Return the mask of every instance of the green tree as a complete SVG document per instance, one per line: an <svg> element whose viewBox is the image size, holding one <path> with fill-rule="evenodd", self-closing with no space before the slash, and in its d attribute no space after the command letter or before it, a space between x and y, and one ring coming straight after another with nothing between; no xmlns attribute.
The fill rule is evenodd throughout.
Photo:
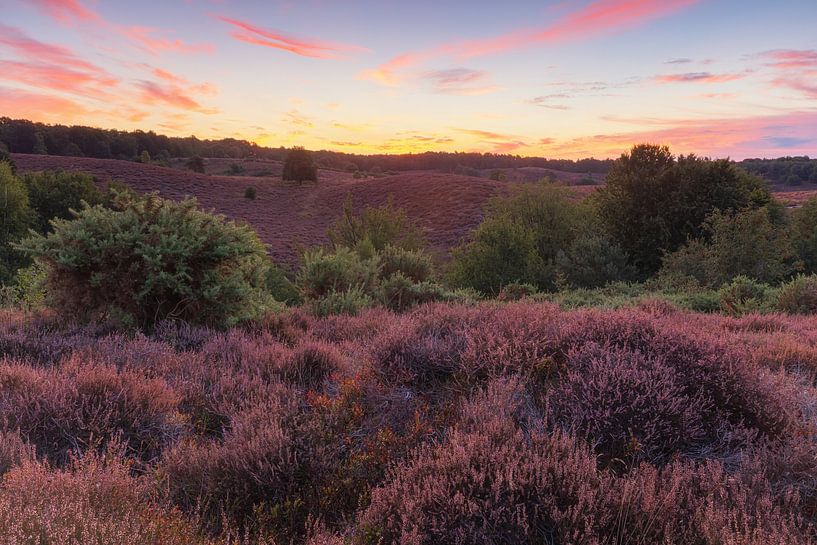
<svg viewBox="0 0 817 545"><path fill-rule="evenodd" d="M606 178L606 186L595 193L599 215L603 224L614 240L631 256L632 262L642 274L648 275L658 270L663 253L675 251L690 238L698 238L704 234L703 222L716 208L726 212L752 206L763 206L770 202L771 196L762 179L750 175L727 160L712 160L699 158L692 155L675 159L667 147L644 144L634 147L615 162Z"/></svg>
<svg viewBox="0 0 817 545"><path fill-rule="evenodd" d="M424 245L422 231L412 222L404 210L395 205L393 197L389 196L386 202L380 206L376 207L367 206L359 214L355 214L351 195L347 195L343 205L341 217L336 220L328 230L327 234L334 247L358 248L364 244L370 244L375 251L383 251L389 245L411 250L420 250Z"/></svg>
<svg viewBox="0 0 817 545"><path fill-rule="evenodd" d="M299 147L295 147L290 150L284 163L282 178L285 181L306 182L304 181L318 182L317 169L311 154L303 148Z"/></svg>
<svg viewBox="0 0 817 545"><path fill-rule="evenodd" d="M28 191L30 205L35 215L33 228L42 234L51 230L49 222L53 219L68 219L72 217L71 210L81 210L83 201L91 205L102 204L106 197L97 187L92 176L84 173L61 171L46 171L23 174L22 180Z"/></svg>
<svg viewBox="0 0 817 545"><path fill-rule="evenodd" d="M26 233L31 223L32 215L29 205L28 195L25 187L21 181L13 175L10 165L0 160L0 283L7 283L11 280L18 269L27 265L28 261L24 255L12 247L12 243L18 242Z"/></svg>
<svg viewBox="0 0 817 545"><path fill-rule="evenodd" d="M791 213L791 230L792 242L800 258L804 264L804 270L809 273L817 273L817 197L813 197L804 202L801 207L794 209Z"/></svg>
<svg viewBox="0 0 817 545"><path fill-rule="evenodd" d="M139 197L123 195L114 209L97 206L84 208L71 220L55 220L53 232L47 235L31 235L19 245L46 268L48 292L54 306L65 315L85 319L121 318L148 329L162 319L176 319L213 326L226 326L257 317L274 302L264 289L269 264L264 245L252 229L198 209L195 199L176 202L150 195Z"/></svg>
<svg viewBox="0 0 817 545"><path fill-rule="evenodd" d="M0 142L0 163L6 163L10 166L12 174L16 174L16 165L12 159L7 147L3 142Z"/></svg>
<svg viewBox="0 0 817 545"><path fill-rule="evenodd" d="M197 173L205 173L205 163L203 158L199 156L190 157L186 163L186 167L190 170Z"/></svg>
<svg viewBox="0 0 817 545"><path fill-rule="evenodd" d="M143 164L151 164L151 156L148 150L143 150L139 156L139 162Z"/></svg>

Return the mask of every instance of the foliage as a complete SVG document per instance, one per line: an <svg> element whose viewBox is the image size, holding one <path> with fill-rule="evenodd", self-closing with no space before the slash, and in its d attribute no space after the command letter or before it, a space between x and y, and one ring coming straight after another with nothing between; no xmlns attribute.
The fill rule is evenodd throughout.
<svg viewBox="0 0 817 545"><path fill-rule="evenodd" d="M244 193L244 197L249 200L255 200L257 195L257 191L255 187L250 186L246 188Z"/></svg>
<svg viewBox="0 0 817 545"><path fill-rule="evenodd" d="M26 257L19 251L11 247L12 243L17 242L25 235L32 222L33 216L29 203L28 193L23 183L12 173L12 169L8 163L0 161L0 284L6 283L11 280L17 269L27 264Z"/></svg>
<svg viewBox="0 0 817 545"><path fill-rule="evenodd" d="M703 236L705 231L701 224L716 209L726 213L752 206L762 206L770 202L770 195L762 180L750 175L727 160L711 160L698 158L693 155L674 157L666 146L636 145L616 161L606 177L606 186L594 194L601 220L613 239L631 258L633 263L643 275L650 275L660 268L662 253L674 252L689 239Z"/></svg>
<svg viewBox="0 0 817 545"><path fill-rule="evenodd" d="M204 174L205 172L205 162L203 158L197 155L191 157L186 161L185 166L190 170L194 172Z"/></svg>
<svg viewBox="0 0 817 545"><path fill-rule="evenodd" d="M301 302L301 295L299 289L291 279L289 274L281 267L271 263L266 274L265 283L265 287L268 293L277 301L287 304L297 304Z"/></svg>
<svg viewBox="0 0 817 545"><path fill-rule="evenodd" d="M760 175L774 183L785 183L789 185L799 185L803 183L817 181L817 160L811 159L807 156L797 156L793 157L783 157L775 159L745 159L738 164L753 174Z"/></svg>
<svg viewBox="0 0 817 545"><path fill-rule="evenodd" d="M37 218L34 227L37 232L46 233L51 231L50 220L55 219L72 219L72 210L80 210L85 202L90 205L104 204L106 198L96 185L92 176L83 173L64 171L44 171L46 172L26 173L21 178L28 191L30 205Z"/></svg>
<svg viewBox="0 0 817 545"><path fill-rule="evenodd" d="M45 284L46 280L46 273L44 268L35 263L16 272L13 283L0 287L0 308L13 308L28 311L33 311L44 307L46 300Z"/></svg>
<svg viewBox="0 0 817 545"><path fill-rule="evenodd" d="M781 285L777 291L777 301L776 306L778 310L791 314L817 314L817 275L812 274L810 275L799 275L790 281Z"/></svg>
<svg viewBox="0 0 817 545"><path fill-rule="evenodd" d="M759 312L769 308L771 300L771 290L769 286L750 278L741 275L734 278L729 284L725 284L719 291L721 310L728 314L737 316L752 312Z"/></svg>
<svg viewBox="0 0 817 545"><path fill-rule="evenodd" d="M282 180L286 181L305 182L309 181L317 184L318 178L317 168L311 153L302 148L295 147L291 149L287 155L283 168Z"/></svg>
<svg viewBox="0 0 817 545"><path fill-rule="evenodd" d="M366 293L372 292L376 285L379 273L379 263L377 258L362 259L358 254L347 248L340 248L333 253L329 253L321 249L309 251L304 254L302 266L297 276L296 283L299 287L304 298L309 299L319 299L331 293L343 293L355 288L359 289Z"/></svg>
<svg viewBox="0 0 817 545"><path fill-rule="evenodd" d="M817 198L813 197L802 204L802 206L791 211L790 216L792 242L798 254L804 265L804 272L811 273L817 272Z"/></svg>
<svg viewBox="0 0 817 545"><path fill-rule="evenodd" d="M7 147L3 142L0 142L0 162L8 163L11 169L12 174L16 174L16 165L11 157Z"/></svg>
<svg viewBox="0 0 817 545"><path fill-rule="evenodd" d="M82 209L74 220L58 220L54 222L54 232L46 236L32 235L20 246L46 266L48 277L48 293L56 308L67 315L88 319L123 317L147 328L164 319L181 319L194 323L222 326L253 318L261 313L270 302L263 290L264 280L268 267L264 246L250 228L197 209L195 200L176 202L150 195L143 197L124 197L115 211L98 206Z"/></svg>
<svg viewBox="0 0 817 545"><path fill-rule="evenodd" d="M802 267L784 226L775 225L772 221L770 211L765 207L728 214L716 211L703 223L710 242L694 240L676 252L665 257L661 276L686 276L697 279L702 285L717 287L741 275L766 283L775 283L786 279Z"/></svg>
<svg viewBox="0 0 817 545"><path fill-rule="evenodd" d="M344 202L341 215L327 231L328 237L335 247L357 248L364 244L370 244L375 251L384 251L389 246L410 250L420 250L424 244L421 230L413 224L403 209L396 207L392 196L385 203L378 207L365 207L358 216L354 213L351 195L348 195Z"/></svg>
<svg viewBox="0 0 817 545"><path fill-rule="evenodd" d="M471 287L488 294L497 294L506 283L529 283L541 290L554 290L569 282L579 286L594 286L626 278L632 274L625 254L598 232L592 210L586 206L570 200L566 189L545 183L537 186L514 186L508 196L495 198L488 203L485 220L472 232L470 240L453 250L448 279L454 285ZM589 250L596 252L592 255L584 255Z"/></svg>
<svg viewBox="0 0 817 545"><path fill-rule="evenodd" d="M320 317L324 317L332 315L350 315L355 316L363 309L372 306L374 302L371 296L359 286L355 286L340 290L332 289L321 297L311 301L311 309L314 315Z"/></svg>

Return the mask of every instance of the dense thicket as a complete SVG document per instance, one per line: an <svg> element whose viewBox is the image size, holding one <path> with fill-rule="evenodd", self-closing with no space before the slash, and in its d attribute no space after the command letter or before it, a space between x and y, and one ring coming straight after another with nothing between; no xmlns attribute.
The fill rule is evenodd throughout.
<svg viewBox="0 0 817 545"><path fill-rule="evenodd" d="M797 156L793 157L783 157L775 159L745 159L738 164L751 173L760 175L773 183L783 184L795 186L807 183L817 183L817 159L811 159L807 156Z"/></svg>

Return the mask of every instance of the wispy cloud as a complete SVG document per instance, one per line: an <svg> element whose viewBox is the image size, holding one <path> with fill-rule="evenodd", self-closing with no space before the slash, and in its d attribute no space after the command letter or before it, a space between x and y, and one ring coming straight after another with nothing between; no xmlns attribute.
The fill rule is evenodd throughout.
<svg viewBox="0 0 817 545"><path fill-rule="evenodd" d="M29 0L29 1L55 20L63 24L72 24L76 22L101 22L101 17L94 11L86 7L78 0Z"/></svg>
<svg viewBox="0 0 817 545"><path fill-rule="evenodd" d="M83 106L71 100L61 97L50 95L34 93L17 89L0 88L0 102L3 106L3 114L9 116L32 119L41 119L45 117L54 121L71 122L80 117L88 114L88 110Z"/></svg>
<svg viewBox="0 0 817 545"><path fill-rule="evenodd" d="M184 110L207 114L213 114L218 113L218 110L211 108L206 108L190 95L188 91L177 85L169 84L162 84L152 81L143 80L136 83L136 86L141 90L140 97L143 103L153 105L163 105Z"/></svg>
<svg viewBox="0 0 817 545"><path fill-rule="evenodd" d="M502 89L498 86L489 83L487 72L463 68L454 68L445 70L431 71L426 73L422 76L432 84L433 89L438 93L460 95L482 95L492 93Z"/></svg>
<svg viewBox="0 0 817 545"><path fill-rule="evenodd" d="M715 74L708 72L690 72L686 73L672 74L655 76L654 80L660 83L723 83L738 80L745 77L747 73L733 73Z"/></svg>
<svg viewBox="0 0 817 545"><path fill-rule="evenodd" d="M231 34L234 39L252 44L286 51L300 56L323 59L336 59L355 52L366 50L359 46L293 37L276 30L265 29L244 21L216 14L217 19L230 25L235 29Z"/></svg>
<svg viewBox="0 0 817 545"><path fill-rule="evenodd" d="M547 43L559 43L619 32L630 29L696 4L701 0L596 0L582 8L566 14L550 24L538 29L524 29L489 38L448 43L426 50L402 54L374 69L364 71L360 76L385 85L395 85L405 78L397 72L442 56L448 56L463 59L505 52Z"/></svg>

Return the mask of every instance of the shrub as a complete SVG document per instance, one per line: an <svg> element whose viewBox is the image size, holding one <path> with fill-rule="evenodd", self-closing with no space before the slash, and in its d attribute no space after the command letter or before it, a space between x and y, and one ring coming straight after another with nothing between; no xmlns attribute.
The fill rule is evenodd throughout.
<svg viewBox="0 0 817 545"><path fill-rule="evenodd" d="M244 174L245 170L243 166L237 163L231 163L230 168L229 166L228 174L236 176Z"/></svg>
<svg viewBox="0 0 817 545"><path fill-rule="evenodd" d="M56 220L54 232L46 236L31 236L20 246L46 266L49 297L65 315L91 319L123 316L140 326L151 327L158 321L173 318L201 324L223 326L258 317L271 302L263 290L268 261L264 246L250 228L197 209L195 200L176 202L150 195L121 201L119 210L104 209L100 206L84 208L74 220Z"/></svg>
<svg viewBox="0 0 817 545"><path fill-rule="evenodd" d="M22 176L22 180L28 190L30 206L36 215L35 229L41 233L51 232L50 220L55 219L72 219L72 210L82 210L83 202L93 206L104 202L104 195L97 187L92 176L82 173L64 171L27 173Z"/></svg>
<svg viewBox="0 0 817 545"><path fill-rule="evenodd" d="M13 175L16 174L16 165L11 157L7 147L3 142L0 142L0 163L4 162L8 164L10 168Z"/></svg>
<svg viewBox="0 0 817 545"><path fill-rule="evenodd" d="M431 259L427 254L420 250L410 250L397 246L387 245L379 254L380 261L381 265L380 274L382 278L388 278L398 273L415 282L423 282L428 280L432 277L434 267Z"/></svg>
<svg viewBox="0 0 817 545"><path fill-rule="evenodd" d="M193 156L188 159L186 163L186 167L190 170L194 172L204 174L205 172L205 162L203 158L199 156Z"/></svg>
<svg viewBox="0 0 817 545"><path fill-rule="evenodd" d="M341 291L333 289L326 293L320 298L311 301L311 308L314 315L319 317L323 317L342 314L354 316L358 314L362 309L372 306L373 300L361 287L350 287Z"/></svg>
<svg viewBox="0 0 817 545"><path fill-rule="evenodd" d="M497 297L498 300L503 301L517 301L534 295L539 292L536 287L530 284L522 283L511 283L502 287Z"/></svg>
<svg viewBox="0 0 817 545"><path fill-rule="evenodd" d="M255 200L257 195L257 192L255 187L250 186L246 188L244 193L244 197L249 200Z"/></svg>
<svg viewBox="0 0 817 545"><path fill-rule="evenodd" d="M780 286L777 292L777 302L776 306L778 310L792 314L817 314L817 275L812 275L806 276L800 275L789 282Z"/></svg>
<svg viewBox="0 0 817 545"><path fill-rule="evenodd" d="M0 479L10 470L27 462L33 462L35 459L35 450L33 446L20 437L19 433L13 432L0 432Z"/></svg>
<svg viewBox="0 0 817 545"><path fill-rule="evenodd" d="M148 150L143 150L140 154L138 158L138 162L144 164L151 164L151 158L150 154Z"/></svg>
<svg viewBox="0 0 817 545"><path fill-rule="evenodd" d="M363 259L356 253L346 248L341 248L333 253L328 253L321 249L312 250L304 254L302 267L297 276L296 282L305 298L310 299L320 298L329 293L345 292L353 288L358 288L365 293L370 293L376 285L379 272L379 264L377 258Z"/></svg>
<svg viewBox="0 0 817 545"><path fill-rule="evenodd" d="M328 230L327 234L334 247L358 248L363 244L370 244L375 251L382 252L389 246L406 250L419 250L424 246L422 233L418 227L412 223L404 210L396 207L392 197L379 207L365 207L359 215L354 214L351 196L347 196L343 204L342 215Z"/></svg>
<svg viewBox="0 0 817 545"><path fill-rule="evenodd" d="M0 161L0 284L7 283L13 276L17 269L28 264L25 255L13 248L11 244L20 240L26 233L32 221L33 215L30 207L28 193L23 183L13 175L10 165L6 162Z"/></svg>
<svg viewBox="0 0 817 545"><path fill-rule="evenodd" d="M571 286L589 288L601 287L612 282L635 280L636 270L628 264L628 257L620 247L601 235L595 234L584 234L575 239L567 249L559 251L556 258L556 266L565 279Z"/></svg>
<svg viewBox="0 0 817 545"><path fill-rule="evenodd" d="M804 264L804 272L809 273L817 273L817 198L809 198L802 206L791 211L790 215L791 221L791 232L792 242L800 258Z"/></svg>
<svg viewBox="0 0 817 545"><path fill-rule="evenodd" d="M270 264L265 280L265 287L267 291L275 300L289 305L301 303L302 299L299 289L290 279L290 277L284 269L274 264Z"/></svg>
<svg viewBox="0 0 817 545"><path fill-rule="evenodd" d="M667 147L644 144L636 146L616 160L606 177L606 185L594 195L602 222L614 240L629 256L642 274L651 274L659 269L662 254L675 251L688 240L704 236L703 221L717 209L727 213L748 207L763 206L772 199L762 179L748 174L728 160L712 160L689 156L673 157Z"/></svg>
<svg viewBox="0 0 817 545"><path fill-rule="evenodd" d="M75 451L95 451L106 448L113 440L120 441L128 453L146 461L156 458L162 450L181 430L181 423L178 419L178 399L162 380L152 379L130 372L117 372L114 368L97 364L84 363L75 358L58 368L42 371L8 361L0 363L0 420L11 430L17 431L37 448L39 454L56 463L65 464Z"/></svg>
<svg viewBox="0 0 817 545"><path fill-rule="evenodd" d="M343 366L343 357L335 347L327 343L316 341L305 341L296 346L289 357L285 359L281 370L282 378L291 383L305 388L316 389L320 388L321 384L330 374Z"/></svg>
<svg viewBox="0 0 817 545"><path fill-rule="evenodd" d="M730 283L723 286L718 292L721 310L726 313L732 315L741 315L746 313L763 311L768 309L770 305L770 287L753 279L743 276L737 276Z"/></svg>
<svg viewBox="0 0 817 545"><path fill-rule="evenodd" d="M317 168L311 154L303 148L295 147L290 150L284 162L282 178L285 181L289 181L302 182L309 181L317 183L318 179Z"/></svg>
<svg viewBox="0 0 817 545"><path fill-rule="evenodd" d="M402 272L396 272L381 282L381 302L388 308L397 312L404 311L417 305L445 299L446 294L442 286L430 281L415 282L410 278L406 277Z"/></svg>
<svg viewBox="0 0 817 545"><path fill-rule="evenodd" d="M203 545L207 542L192 524L182 519L179 513L164 509L150 498L150 491L145 484L129 475L129 467L121 462L94 456L88 456L74 462L70 468L63 470L53 470L46 464L29 462L8 472L0 483L0 541L9 545L43 543L53 544L134 545Z"/></svg>

